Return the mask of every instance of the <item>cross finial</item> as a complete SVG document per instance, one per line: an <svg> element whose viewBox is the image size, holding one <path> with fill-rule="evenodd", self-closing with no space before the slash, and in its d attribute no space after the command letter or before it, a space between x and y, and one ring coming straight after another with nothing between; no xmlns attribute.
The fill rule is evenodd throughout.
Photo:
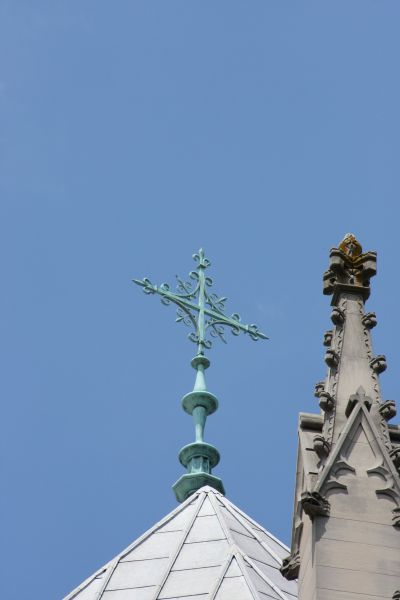
<svg viewBox="0 0 400 600"><path fill-rule="evenodd" d="M224 493L222 481L210 473L219 461L219 453L215 447L204 442L204 429L207 416L215 411L218 406L217 398L207 390L204 373L211 363L205 356L205 350L212 347L212 338L217 338L226 343L224 328L228 327L235 336L242 332L249 335L253 340L267 339L266 335L261 332L255 324L243 324L238 313L234 313L229 316L225 314L225 303L227 298L210 291L214 281L205 272L211 264L202 250L192 256L197 263L197 268L189 273L189 281L177 277L176 292L172 292L168 284L155 285L147 278L132 280L142 287L146 294L158 294L164 305L175 304L177 308L176 322L181 322L193 329L188 338L197 345L197 354L191 363L197 372L193 391L183 397L182 403L184 410L193 416L196 434L196 441L181 449L179 456L180 462L188 469L188 473L182 476L173 487L178 500L182 501L192 493L204 485L209 485Z"/></svg>
<svg viewBox="0 0 400 600"><path fill-rule="evenodd" d="M171 292L169 284L163 283L158 286L151 283L148 278L132 280L137 284L143 287L143 291L148 294L159 294L162 303L167 305L171 303L177 304L177 322L181 322L194 329L188 336L191 341L198 345L198 355L204 355L205 350L211 348L213 338L219 337L225 344L224 328L229 327L234 335L238 335L242 332L246 333L254 340L267 339L266 335L261 332L255 324L242 324L239 313L234 313L229 316L224 313L226 298L208 290L213 286L213 280L205 274L206 269L211 266L211 262L205 256L204 250L200 249L198 253L194 254L193 258L197 263L197 268L189 273L190 281L186 281L177 276L177 292Z"/></svg>

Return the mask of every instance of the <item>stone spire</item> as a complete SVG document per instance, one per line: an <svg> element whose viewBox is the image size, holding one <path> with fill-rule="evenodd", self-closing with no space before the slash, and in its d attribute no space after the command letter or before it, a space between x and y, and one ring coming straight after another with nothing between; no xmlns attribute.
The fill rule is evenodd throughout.
<svg viewBox="0 0 400 600"><path fill-rule="evenodd" d="M323 439L315 441L315 451L323 457L338 438L347 419L347 414L350 409L350 396L358 392L360 387L373 404L373 413L380 408L381 398L378 375L386 369L386 358L382 355L374 356L372 352L371 336L370 331L377 323L375 312L365 313L364 304L370 294L370 280L376 273L376 252L362 253L362 247L353 234L347 234L338 247L331 250L329 269L324 275L324 294L332 294L332 305L331 320L334 327L324 334L324 345L326 346L325 361L328 367L328 375L326 381L317 386L316 393L324 416ZM384 430L387 439L387 425Z"/></svg>
<svg viewBox="0 0 400 600"><path fill-rule="evenodd" d="M382 400L378 377L386 368L385 356L372 354L371 330L377 323L375 313L365 311L364 305L370 294L370 280L376 273L376 252L362 252L362 247L353 234L347 234L338 247L331 250L329 269L324 275L324 294L332 295L331 329L324 334L325 360L328 367L327 378L316 385L315 392L321 411L320 415L300 414L298 461L291 554L284 563L282 571L287 578L299 578L299 600L365 600L391 598L400 585L400 429L387 423L396 413L394 400Z"/></svg>

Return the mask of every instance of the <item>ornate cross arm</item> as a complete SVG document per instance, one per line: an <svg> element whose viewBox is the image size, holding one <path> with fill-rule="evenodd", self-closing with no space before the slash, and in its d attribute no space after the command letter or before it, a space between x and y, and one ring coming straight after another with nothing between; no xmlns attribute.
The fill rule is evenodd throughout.
<svg viewBox="0 0 400 600"><path fill-rule="evenodd" d="M224 327L229 327L233 335L238 335L242 332L249 335L253 340L268 339L266 335L260 331L256 324L245 324L241 322L240 314L234 313L229 316L224 313L227 297L220 297L214 293L209 293L207 288L211 287L213 283L212 279L205 275L205 270L211 263L205 256L202 248L199 253L192 256L198 263L196 271L192 271L188 274L191 281L185 281L177 276L177 292L171 292L169 284L154 285L147 277L141 280L133 279L135 283L141 286L146 294L158 294L161 298L161 302L167 305L173 302L177 307L177 322L182 322L188 326L193 327L195 331L189 334L189 339L198 345L198 354L204 354L204 349L209 349L212 344L210 337L214 338L218 337L226 344Z"/></svg>

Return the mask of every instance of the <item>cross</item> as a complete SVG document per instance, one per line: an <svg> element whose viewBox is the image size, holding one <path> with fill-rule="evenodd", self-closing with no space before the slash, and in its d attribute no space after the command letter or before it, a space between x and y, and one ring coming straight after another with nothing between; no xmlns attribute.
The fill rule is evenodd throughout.
<svg viewBox="0 0 400 600"><path fill-rule="evenodd" d="M184 446L179 453L179 460L187 469L187 473L183 474L173 486L176 497L180 503L206 484L225 494L222 480L212 474L212 469L218 464L220 457L218 450L210 444L204 441L204 430L207 417L217 410L218 402L216 397L206 389L205 371L210 365L210 361L205 355L205 350L210 348L212 343L210 338L219 338L224 342L225 327L229 327L234 335L238 335L242 332L249 335L253 340L267 339L266 335L261 332L255 324L243 324L238 313L227 316L224 311L226 298L209 291L214 281L204 273L211 263L205 256L203 249L192 256L197 263L197 268L189 273L190 281L186 281L177 276L177 292L172 292L168 284L155 285L147 278L132 280L141 287L146 294L158 294L163 304L175 304L177 308L177 321L195 329L188 336L191 341L197 344L197 355L190 361L197 374L193 390L182 398L182 408L192 416L195 427L195 442Z"/></svg>
<svg viewBox="0 0 400 600"><path fill-rule="evenodd" d="M168 284L155 285L147 278L132 280L137 284L141 286L146 294L158 294L161 298L161 302L166 305L173 303L177 306L177 315L176 322L182 322L186 325L195 328L188 336L192 342L197 343L198 355L204 355L205 349L211 348L212 343L207 334L214 338L218 337L226 344L224 327L229 327L233 335L238 335L242 332L249 335L252 340L268 339L266 335L261 332L255 324L243 324L238 312L228 316L224 314L226 297L220 297L214 293L209 293L208 289L212 286L213 282L211 278L204 273L211 263L205 256L204 250L200 249L198 253L193 255L193 259L197 262L197 268L189 273L190 281L186 281L177 276L177 292L172 292Z"/></svg>

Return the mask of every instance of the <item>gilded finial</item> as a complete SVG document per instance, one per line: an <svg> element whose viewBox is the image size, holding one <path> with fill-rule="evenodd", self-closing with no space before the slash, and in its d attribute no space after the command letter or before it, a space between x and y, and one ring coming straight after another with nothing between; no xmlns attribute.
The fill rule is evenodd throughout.
<svg viewBox="0 0 400 600"><path fill-rule="evenodd" d="M339 245L340 250L345 253L350 260L356 260L362 253L362 247L356 238L353 233L347 233Z"/></svg>
<svg viewBox="0 0 400 600"><path fill-rule="evenodd" d="M376 273L376 253L371 251L367 252L363 252L361 244L352 233L347 233L340 243L338 248L332 248L330 252L330 258L329 269L324 273L323 284L323 293L328 295L333 294L332 303L335 306L341 292L351 292L356 293L362 296L365 301L370 295L370 280Z"/></svg>

